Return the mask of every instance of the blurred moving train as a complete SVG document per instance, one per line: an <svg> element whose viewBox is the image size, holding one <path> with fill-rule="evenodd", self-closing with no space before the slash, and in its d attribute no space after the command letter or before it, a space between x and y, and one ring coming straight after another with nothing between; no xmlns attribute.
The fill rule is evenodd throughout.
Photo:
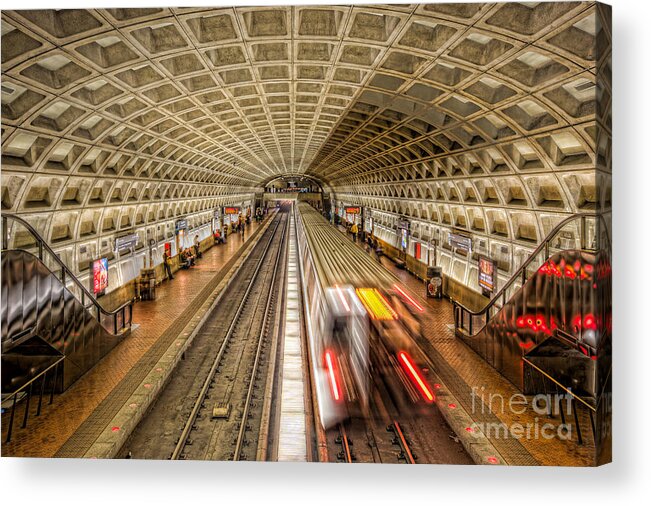
<svg viewBox="0 0 651 506"><path fill-rule="evenodd" d="M318 403L320 421L325 429L351 416L370 416L374 388L380 388L391 396L393 405L400 408L410 403L433 402L434 395L422 372L423 358L413 339L421 332L418 314L425 310L395 278L327 222L320 213L305 203L299 203L296 209L296 226L303 286L304 312L308 336L311 370Z"/></svg>

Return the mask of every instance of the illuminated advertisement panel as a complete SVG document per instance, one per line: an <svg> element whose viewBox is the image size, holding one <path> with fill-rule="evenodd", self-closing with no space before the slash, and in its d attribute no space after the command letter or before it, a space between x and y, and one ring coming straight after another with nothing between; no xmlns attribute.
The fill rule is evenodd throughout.
<svg viewBox="0 0 651 506"><path fill-rule="evenodd" d="M360 214L361 212L361 208L357 206L346 206L345 208L345 212L348 214Z"/></svg>
<svg viewBox="0 0 651 506"><path fill-rule="evenodd" d="M240 207L230 206L232 207L224 207L224 214L233 215L239 215L240 213Z"/></svg>
<svg viewBox="0 0 651 506"><path fill-rule="evenodd" d="M92 269L93 291L95 295L103 293L108 286L108 258L102 258L92 262Z"/></svg>
<svg viewBox="0 0 651 506"><path fill-rule="evenodd" d="M489 292L493 292L495 287L494 279L495 263L490 259L486 257L480 256L479 258L478 281L480 287Z"/></svg>
<svg viewBox="0 0 651 506"><path fill-rule="evenodd" d="M408 241L408 230L403 228L400 229L401 233L401 247L404 252L407 249Z"/></svg>
<svg viewBox="0 0 651 506"><path fill-rule="evenodd" d="M365 222L365 232L370 233L374 232L373 231L373 218L368 218Z"/></svg>
<svg viewBox="0 0 651 506"><path fill-rule="evenodd" d="M409 233L410 223L409 221L403 218L399 218L397 222L396 227L399 233L401 250L405 251L407 250Z"/></svg>

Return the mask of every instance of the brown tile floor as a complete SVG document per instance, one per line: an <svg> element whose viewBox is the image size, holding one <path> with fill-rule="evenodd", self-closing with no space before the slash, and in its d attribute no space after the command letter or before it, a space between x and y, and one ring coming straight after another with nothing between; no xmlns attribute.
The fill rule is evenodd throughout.
<svg viewBox="0 0 651 506"><path fill-rule="evenodd" d="M454 320L452 304L447 300L424 299L425 290L424 283L406 271L398 268L389 258L381 257L381 264L392 272L417 295L421 296L421 302L425 302L429 308L423 319L423 328L425 337L439 356L465 384L466 390L476 386L478 395L486 401L484 408L488 413L488 400L493 399L491 412L509 428L517 424L542 427L547 422L557 428L560 423L560 415L553 418L537 414L531 407L532 396L527 396L527 409L521 414L515 413L523 408L516 404L514 410L509 409L508 400L521 392L465 344L454 336L453 327ZM518 440L521 446L537 461L543 465L570 466L583 466L594 465L595 448L592 439L589 419L585 411L579 410L579 417L584 444L578 445L575 431L572 440L565 441L555 437L548 439L535 438L533 428L530 437L523 437ZM472 406L463 406L475 420L481 419L481 404L477 398L474 417ZM504 442L489 437L508 462L508 448L503 450ZM458 395L452 385L448 385L453 394ZM439 371L444 382L444 371ZM365 249L361 242L357 242L359 246Z"/></svg>
<svg viewBox="0 0 651 506"><path fill-rule="evenodd" d="M174 280L164 282L157 288L156 300L139 302L133 307L133 322L141 325L120 343L91 370L62 394L55 397L53 404L45 407L40 417L30 417L27 428L21 430L15 422L11 443L2 445L2 456L52 457L108 395L166 330L186 309L205 285L218 274L228 262L250 238L260 225L254 223L246 230L244 242L239 234L230 234L226 244L215 246L203 253L203 257L191 270L179 270L174 275ZM6 424L3 416L3 429ZM22 408L17 413L22 415Z"/></svg>

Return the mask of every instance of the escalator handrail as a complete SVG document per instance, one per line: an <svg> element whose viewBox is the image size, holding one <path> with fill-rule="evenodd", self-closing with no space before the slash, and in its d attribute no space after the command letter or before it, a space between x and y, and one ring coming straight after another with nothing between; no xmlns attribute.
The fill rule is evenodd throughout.
<svg viewBox="0 0 651 506"><path fill-rule="evenodd" d="M519 279L520 279L525 271L541 251L548 247L552 239L555 238L559 231L569 223L576 220L584 220L587 218L593 218L603 222L604 227L606 224L605 219L601 213L581 213L570 216L559 222L525 261L498 292L492 298L482 309L476 311L469 308L459 301L453 300L454 305L460 308L471 316L476 316L484 314L500 300L507 289ZM606 232L607 246L609 252L611 248L609 235ZM584 227L581 227L581 234L585 233Z"/></svg>
<svg viewBox="0 0 651 506"><path fill-rule="evenodd" d="M39 248L44 248L65 273L66 279L70 279L83 293L98 311L107 316L114 318L127 307L134 305L132 300L127 301L112 311L105 309L94 296L75 275L53 250L36 230L25 220L11 213L2 213L3 221L10 219L16 221L26 228L35 239ZM43 260L41 253L39 260ZM95 317L99 320L99 314ZM86 306L81 300L82 305ZM6 233L5 229L2 234Z"/></svg>

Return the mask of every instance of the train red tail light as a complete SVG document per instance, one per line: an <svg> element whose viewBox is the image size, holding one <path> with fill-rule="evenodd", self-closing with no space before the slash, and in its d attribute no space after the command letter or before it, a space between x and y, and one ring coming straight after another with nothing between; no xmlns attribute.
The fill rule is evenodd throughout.
<svg viewBox="0 0 651 506"><path fill-rule="evenodd" d="M585 315L584 320L584 328L588 330L597 330L597 324L596 319L594 315L590 313L590 314Z"/></svg>
<svg viewBox="0 0 651 506"><path fill-rule="evenodd" d="M408 374L408 375L421 392L427 402L433 402L434 396L429 387L415 366L410 356L402 350L398 354L400 362Z"/></svg>
<svg viewBox="0 0 651 506"><path fill-rule="evenodd" d="M325 360L328 372L328 376L331 388L332 394L335 400L336 401L340 401L342 397L341 391L337 377L337 374L334 357L331 351L325 351Z"/></svg>
<svg viewBox="0 0 651 506"><path fill-rule="evenodd" d="M424 308L412 297L404 290L397 284L394 284L394 289L400 293L403 297L406 300L414 307L420 312L424 312Z"/></svg>

